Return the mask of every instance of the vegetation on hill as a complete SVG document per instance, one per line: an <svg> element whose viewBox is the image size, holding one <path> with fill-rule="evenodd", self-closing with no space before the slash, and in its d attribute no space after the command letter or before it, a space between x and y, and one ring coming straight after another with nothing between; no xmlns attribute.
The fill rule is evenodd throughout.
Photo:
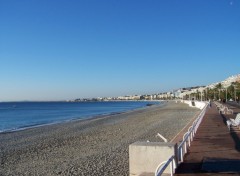
<svg viewBox="0 0 240 176"><path fill-rule="evenodd" d="M190 96L195 98L197 100L201 100L202 97L202 100L208 100L210 99L215 100L219 100L226 101L226 98L228 102L230 100L235 101L239 101L240 99L240 82L232 82L231 85L225 88L223 87L221 83L217 84L213 89L207 88L205 90L204 89L202 93L198 91L195 93L191 93L191 95Z"/></svg>

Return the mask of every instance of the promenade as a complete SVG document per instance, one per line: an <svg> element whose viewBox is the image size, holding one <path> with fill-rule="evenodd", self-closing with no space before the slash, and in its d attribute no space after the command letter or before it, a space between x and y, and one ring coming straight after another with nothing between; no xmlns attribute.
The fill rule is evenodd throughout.
<svg viewBox="0 0 240 176"><path fill-rule="evenodd" d="M208 175L240 175L240 131L238 130L229 131L226 125L226 119L231 118L235 118L236 114L240 112L240 108L227 105L234 111L234 115L220 115L216 107L212 102L212 107L208 109L192 143L188 153L184 156L184 162L180 164L180 165L176 171L175 176L179 176Z"/></svg>

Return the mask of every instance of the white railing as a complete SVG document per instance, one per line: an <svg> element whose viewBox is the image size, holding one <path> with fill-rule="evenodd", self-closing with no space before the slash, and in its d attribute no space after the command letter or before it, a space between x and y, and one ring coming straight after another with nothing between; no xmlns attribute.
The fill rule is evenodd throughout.
<svg viewBox="0 0 240 176"><path fill-rule="evenodd" d="M192 141L203 118L206 112L206 110L209 105L207 103L201 112L192 124L193 125L189 127L188 132L187 132L183 135L183 139L181 143L179 144L178 149L178 159L177 163L175 160L175 156L171 156L168 160L161 163L157 168L155 172L155 176L161 176L171 162L171 165L170 170L171 176L175 173L176 166L182 162L183 162L184 155L187 153L187 148L190 147Z"/></svg>
<svg viewBox="0 0 240 176"><path fill-rule="evenodd" d="M201 123L204 116L206 112L206 110L208 106L208 104L207 103L199 115L193 123L192 126L189 127L188 132L187 132L184 134L182 142L178 145L178 164L182 162L183 162L183 158L184 156L187 152L187 146L190 147L194 137L200 124Z"/></svg>
<svg viewBox="0 0 240 176"><path fill-rule="evenodd" d="M174 172L175 172L176 166L175 156L173 156L169 158L168 161L165 161L160 164L159 165L156 169L155 174L155 176L161 176L171 162L170 168L170 172L171 176L173 176Z"/></svg>

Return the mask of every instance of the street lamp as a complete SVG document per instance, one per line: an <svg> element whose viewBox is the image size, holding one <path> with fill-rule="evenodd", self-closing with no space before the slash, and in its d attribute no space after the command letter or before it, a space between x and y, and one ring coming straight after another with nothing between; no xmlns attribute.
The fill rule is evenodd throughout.
<svg viewBox="0 0 240 176"><path fill-rule="evenodd" d="M236 85L233 85L234 89L234 93L235 103L236 101Z"/></svg>
<svg viewBox="0 0 240 176"><path fill-rule="evenodd" d="M204 91L204 99L205 101L208 100L208 92L206 88Z"/></svg>
<svg viewBox="0 0 240 176"><path fill-rule="evenodd" d="M219 90L219 102L220 100L220 88Z"/></svg>
<svg viewBox="0 0 240 176"><path fill-rule="evenodd" d="M236 102L236 89L234 89L235 102Z"/></svg>
<svg viewBox="0 0 240 176"><path fill-rule="evenodd" d="M226 89L226 103L227 101L227 87Z"/></svg>

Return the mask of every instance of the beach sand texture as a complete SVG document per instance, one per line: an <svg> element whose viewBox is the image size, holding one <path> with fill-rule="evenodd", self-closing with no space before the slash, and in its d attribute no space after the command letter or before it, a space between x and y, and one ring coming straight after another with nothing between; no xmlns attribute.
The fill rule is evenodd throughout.
<svg viewBox="0 0 240 176"><path fill-rule="evenodd" d="M169 102L162 106L153 106L133 111L85 121L75 121L25 130L11 133L0 134L0 176L15 175L40 175L44 176L51 175L82 175L86 176L90 175L120 175L129 175L129 155L128 150L129 144L139 141L162 141L155 135L159 133L170 140L192 119L201 111L195 108L191 108L187 105L182 103Z"/></svg>

